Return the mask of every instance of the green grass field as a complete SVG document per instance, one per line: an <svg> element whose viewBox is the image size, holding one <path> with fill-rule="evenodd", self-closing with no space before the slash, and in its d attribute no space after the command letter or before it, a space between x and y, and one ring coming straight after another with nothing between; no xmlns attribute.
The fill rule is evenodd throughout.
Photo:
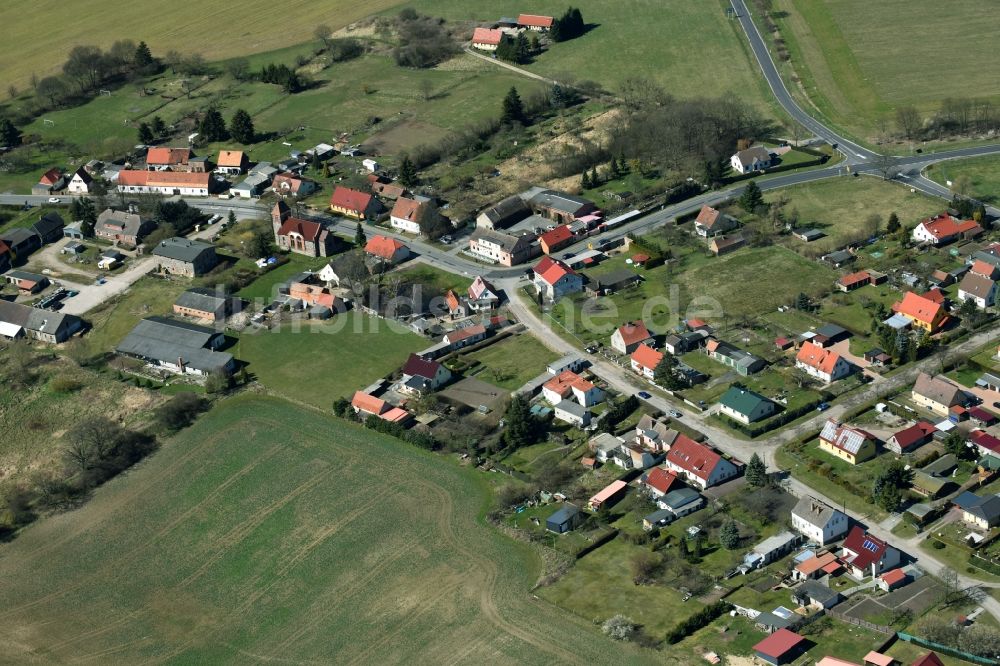
<svg viewBox="0 0 1000 666"><path fill-rule="evenodd" d="M259 381L278 394L326 410L337 397L346 396L399 369L410 354L430 345L426 339L396 325L351 311L321 323L303 322L298 331L292 323L276 329L243 334L230 351L237 359L248 363L248 370Z"/></svg>
<svg viewBox="0 0 1000 666"><path fill-rule="evenodd" d="M480 379L509 390L516 390L535 377L544 372L547 364L559 357L529 333L510 337L497 343L465 355L466 360L480 362L484 368L475 375Z"/></svg>
<svg viewBox="0 0 1000 666"><path fill-rule="evenodd" d="M795 70L809 99L823 115L863 139L872 139L877 132L877 120L886 119L891 127L897 106L914 105L927 117L948 97L982 97L1000 100L1000 68L984 64L997 62L992 46L1000 35L1000 17L990 5L974 0L955 0L944 4L933 0L868 2L861 0L778 0L774 5L777 21L790 52ZM927 26L934 26L932 39L923 38Z"/></svg>
<svg viewBox="0 0 1000 666"><path fill-rule="evenodd" d="M527 547L500 535L476 517L489 501L483 478L444 459L394 440L276 399L235 398L218 407L136 469L108 484L82 509L46 520L28 529L0 551L2 638L4 652L11 661L61 661L209 663L283 662L400 663L415 657L432 664L450 660L510 663L652 661L652 655L601 637L590 624L532 599L528 591L540 569Z"/></svg>
<svg viewBox="0 0 1000 666"><path fill-rule="evenodd" d="M468 288L471 284L472 280L424 263L416 263L393 273L411 284L422 284L427 288L443 293L450 289L456 291L460 297L466 295Z"/></svg>
<svg viewBox="0 0 1000 666"><path fill-rule="evenodd" d="M154 315L168 315L172 310L173 301L190 285L180 281L164 280L151 277L144 277L137 281L124 293L103 303L96 308L88 312L85 318L91 323L93 328L84 337L85 342L93 353L108 351L115 347L141 319Z"/></svg>
<svg viewBox="0 0 1000 666"><path fill-rule="evenodd" d="M1000 200L1000 157L991 156L962 160L942 162L932 166L926 171L927 176L939 183L946 186L948 181L954 181L961 176L968 176L970 187L968 195L983 201L994 203Z"/></svg>

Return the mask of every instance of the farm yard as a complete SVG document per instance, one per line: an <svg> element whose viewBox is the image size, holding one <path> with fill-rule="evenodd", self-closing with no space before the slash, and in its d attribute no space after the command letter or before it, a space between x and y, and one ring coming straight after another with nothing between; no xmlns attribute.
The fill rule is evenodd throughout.
<svg viewBox="0 0 1000 666"><path fill-rule="evenodd" d="M934 0L871 2L860 0L777 0L772 14L791 55L791 65L814 109L863 140L873 141L880 132L880 120L892 125L897 107L913 104L925 118L931 115L945 98L975 96L1000 101L1000 68L983 65L997 62L991 46L1000 35L1000 19L992 7L976 0L957 0L943 4ZM934 39L922 39L928 26L933 26ZM960 49L952 48L956 40L964 46Z"/></svg>
<svg viewBox="0 0 1000 666"><path fill-rule="evenodd" d="M532 600L528 592L539 566L527 548L483 525L476 517L488 498L480 477L402 443L276 399L234 398L216 408L133 472L106 485L84 508L45 521L26 531L0 552L0 571L7 582L0 591L4 652L10 659L221 662L247 659L303 662L329 659L363 662L401 662L418 653L431 661L460 660L522 663L647 661L640 649L607 641L589 623Z"/></svg>

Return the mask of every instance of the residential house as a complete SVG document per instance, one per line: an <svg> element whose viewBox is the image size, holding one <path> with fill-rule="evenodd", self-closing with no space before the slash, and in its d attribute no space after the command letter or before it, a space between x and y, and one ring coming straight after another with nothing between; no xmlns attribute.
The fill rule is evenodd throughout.
<svg viewBox="0 0 1000 666"><path fill-rule="evenodd" d="M378 196L385 199L395 200L402 196L407 195L407 189L401 185L391 181L387 178L383 176L375 174L369 174L368 179L371 191Z"/></svg>
<svg viewBox="0 0 1000 666"><path fill-rule="evenodd" d="M443 341L453 349L459 349L476 343L486 338L487 334L487 328L482 323L457 329L444 334Z"/></svg>
<svg viewBox="0 0 1000 666"><path fill-rule="evenodd" d="M410 253L409 249L405 244L400 241L390 237L381 235L376 235L369 239L366 244L364 250L366 254L383 263L394 265L403 261L409 257Z"/></svg>
<svg viewBox="0 0 1000 666"><path fill-rule="evenodd" d="M36 222L32 225L32 229L38 236L42 244L51 243L56 242L64 236L64 231L65 225L63 219L58 213L50 211L46 213Z"/></svg>
<svg viewBox="0 0 1000 666"><path fill-rule="evenodd" d="M569 226L564 224L556 227L542 234L539 238L540 246L544 254L549 255L572 243L574 239L574 235Z"/></svg>
<svg viewBox="0 0 1000 666"><path fill-rule="evenodd" d="M681 487L666 493L655 501L657 505L660 509L670 511L674 518L680 518L696 511L703 507L705 503L704 498L691 488Z"/></svg>
<svg viewBox="0 0 1000 666"><path fill-rule="evenodd" d="M581 197L547 189L533 191L527 203L535 213L558 223L567 224L577 219L596 212L597 208L592 202Z"/></svg>
<svg viewBox="0 0 1000 666"><path fill-rule="evenodd" d="M318 257L327 257L333 255L336 251L338 244L337 238L326 226L321 223L292 216L290 208L283 202L279 200L272 209L272 225L276 244L280 249L307 256Z"/></svg>
<svg viewBox="0 0 1000 666"><path fill-rule="evenodd" d="M886 440L885 448L890 451L898 455L909 453L919 447L931 441L936 429L933 425L925 421L919 421L915 424L897 432Z"/></svg>
<svg viewBox="0 0 1000 666"><path fill-rule="evenodd" d="M862 429L842 424L833 418L829 418L820 433L819 438L819 449L851 464L855 465L875 457L878 439L873 435Z"/></svg>
<svg viewBox="0 0 1000 666"><path fill-rule="evenodd" d="M485 261L510 267L527 261L540 253L540 247L535 243L536 237L532 233L512 234L482 228L478 228L471 236L469 242L469 253L475 257Z"/></svg>
<svg viewBox="0 0 1000 666"><path fill-rule="evenodd" d="M424 209L424 202L405 197L398 197L390 214L390 223L392 228L411 234L421 234L420 222Z"/></svg>
<svg viewBox="0 0 1000 666"><path fill-rule="evenodd" d="M604 463L611 461L624 443L624 440L609 433L600 433L589 440L588 447L594 456L597 462Z"/></svg>
<svg viewBox="0 0 1000 666"><path fill-rule="evenodd" d="M824 349L810 341L806 341L801 346L796 356L796 367L802 370L807 374L824 382L829 383L851 374L853 367L844 357L831 349Z"/></svg>
<svg viewBox="0 0 1000 666"><path fill-rule="evenodd" d="M843 567L836 555L830 552L825 552L813 556L797 564L792 573L793 580L806 580L820 578L829 575L833 575L843 569Z"/></svg>
<svg viewBox="0 0 1000 666"><path fill-rule="evenodd" d="M381 399L362 391L356 391L352 399L351 406L357 414L381 416L387 412L391 407L388 403Z"/></svg>
<svg viewBox="0 0 1000 666"><path fill-rule="evenodd" d="M614 350L621 354L631 354L641 345L650 345L654 339L641 319L636 321L629 322L617 328L611 337L611 345Z"/></svg>
<svg viewBox="0 0 1000 666"><path fill-rule="evenodd" d="M787 530L763 540L745 555L740 570L747 571L760 568L780 559L785 555L791 552L795 547L801 543L802 537Z"/></svg>
<svg viewBox="0 0 1000 666"><path fill-rule="evenodd" d="M973 220L960 220L947 213L942 213L934 217L923 220L912 230L912 239L919 244L925 242L937 246L946 244L956 240L976 238L983 233L982 227Z"/></svg>
<svg viewBox="0 0 1000 666"><path fill-rule="evenodd" d="M213 269L218 262L215 245L206 242L179 237L173 237L161 241L151 252L156 258L157 268L160 272L189 277L197 277L203 275Z"/></svg>
<svg viewBox="0 0 1000 666"><path fill-rule="evenodd" d="M204 288L192 288L180 294L173 304L173 312L177 315L215 322L224 320L232 311L239 300L216 289Z"/></svg>
<svg viewBox="0 0 1000 666"><path fill-rule="evenodd" d="M503 30L478 27L474 29L471 41L473 47L480 50L491 51L495 51L499 45L504 34Z"/></svg>
<svg viewBox="0 0 1000 666"><path fill-rule="evenodd" d="M629 287L636 285L642 281L642 277L633 270L627 268L623 268L606 273L590 278L587 287L588 293L594 295L609 295Z"/></svg>
<svg viewBox="0 0 1000 666"><path fill-rule="evenodd" d="M211 173L190 173L165 171L121 170L118 175L117 190L122 193L131 194L157 194L169 196L208 196L212 189Z"/></svg>
<svg viewBox="0 0 1000 666"><path fill-rule="evenodd" d="M475 311L495 309L500 304L500 298L499 291L489 282L481 276L477 276L468 289L468 305L471 310Z"/></svg>
<svg viewBox="0 0 1000 666"><path fill-rule="evenodd" d="M420 356L411 353L407 361L402 368L402 379L401 383L403 393L411 393L422 395L436 390L451 380L451 372L442 364L436 361L425 359Z"/></svg>
<svg viewBox="0 0 1000 666"><path fill-rule="evenodd" d="M463 299L460 298L453 290L449 289L445 294L444 301L452 318L461 318L467 316L467 307Z"/></svg>
<svg viewBox="0 0 1000 666"><path fill-rule="evenodd" d="M640 344L632 354L630 358L632 370L651 380L653 379L656 367L663 358L663 353L659 352L645 344Z"/></svg>
<svg viewBox="0 0 1000 666"><path fill-rule="evenodd" d="M731 236L726 236L722 235L714 237L709 245L710 250L715 256L720 256L736 250L742 247L746 244L746 238L741 234L736 234Z"/></svg>
<svg viewBox="0 0 1000 666"><path fill-rule="evenodd" d="M130 246L135 246L139 244L144 236L153 230L156 226L154 222L133 212L118 211L108 208L98 215L94 230L95 236L106 240Z"/></svg>
<svg viewBox="0 0 1000 666"><path fill-rule="evenodd" d="M674 470L679 476L683 476L686 480L702 489L716 485L737 477L740 472L739 468L707 445L696 442L685 435L681 434L675 440L667 454L666 463L667 468Z"/></svg>
<svg viewBox="0 0 1000 666"><path fill-rule="evenodd" d="M566 502L546 519L546 530L558 534L562 534L570 531L582 524L586 517L576 505Z"/></svg>
<svg viewBox="0 0 1000 666"><path fill-rule="evenodd" d="M774 402L751 390L733 385L726 392L719 400L719 412L743 424L749 424L771 416L776 412L777 406Z"/></svg>
<svg viewBox="0 0 1000 666"><path fill-rule="evenodd" d="M193 157L193 152L188 148L152 147L148 149L146 156L146 165L148 170L154 170L161 171L165 170L182 171L187 171L187 165L190 158Z"/></svg>
<svg viewBox="0 0 1000 666"><path fill-rule="evenodd" d="M973 300L979 309L995 306L998 289L997 281L1000 277L1000 269L984 261L976 261L962 279L958 289L958 299L962 301Z"/></svg>
<svg viewBox="0 0 1000 666"><path fill-rule="evenodd" d="M583 280L581 276L560 261L549 257L544 257L533 269L533 283L537 290L549 301L556 301L565 296L582 291Z"/></svg>
<svg viewBox="0 0 1000 666"><path fill-rule="evenodd" d="M223 333L214 329L160 316L153 316L142 319L116 347L116 353L142 360L154 366L179 374L206 375L212 373L231 374L236 365L232 355L217 350L224 344L225 338Z"/></svg>
<svg viewBox="0 0 1000 666"><path fill-rule="evenodd" d="M281 196L305 197L310 195L318 189L318 185L313 181L291 173L280 173L273 176L271 183L271 188L274 193Z"/></svg>
<svg viewBox="0 0 1000 666"><path fill-rule="evenodd" d="M2 275L6 282L17 287L20 293L25 295L37 293L45 289L50 284L49 280L46 276L21 270L13 270Z"/></svg>
<svg viewBox="0 0 1000 666"><path fill-rule="evenodd" d="M616 465L625 469L637 469L642 470L650 467L657 463L659 459L651 452L633 443L626 442L613 452L611 459Z"/></svg>
<svg viewBox="0 0 1000 666"><path fill-rule="evenodd" d="M768 169L772 164L772 156L766 147L758 145L739 151L731 156L730 164L734 171L740 174L745 174Z"/></svg>
<svg viewBox="0 0 1000 666"><path fill-rule="evenodd" d="M709 206L705 205L701 209L695 221L694 225L696 233L700 236L708 238L729 232L739 227L739 221L729 215L722 213L718 210Z"/></svg>
<svg viewBox="0 0 1000 666"><path fill-rule="evenodd" d="M735 369L742 376L748 376L764 369L767 364L763 359L753 354L740 349L728 343L708 338L705 348L706 354L714 360Z"/></svg>
<svg viewBox="0 0 1000 666"><path fill-rule="evenodd" d="M374 219L381 211L381 205L372 194L337 185L331 197L330 204L331 211L353 219Z"/></svg>
<svg viewBox="0 0 1000 666"><path fill-rule="evenodd" d="M32 195L40 196L54 193L63 189L66 187L66 178L58 168L52 168L44 173L36 185L32 186Z"/></svg>
<svg viewBox="0 0 1000 666"><path fill-rule="evenodd" d="M811 496L801 498L792 510L792 528L803 535L809 540L822 546L839 539L847 532L849 525L849 519L846 514Z"/></svg>
<svg viewBox="0 0 1000 666"><path fill-rule="evenodd" d="M859 526L855 526L851 530L844 542L840 556L850 575L858 580L870 576L875 577L888 570L897 567L900 563L900 552L885 542L869 534Z"/></svg>
<svg viewBox="0 0 1000 666"><path fill-rule="evenodd" d="M29 256L42 247L42 243L41 239L37 233L30 229L19 227L11 227L0 233L0 241L8 248L11 264L15 261L22 262Z"/></svg>
<svg viewBox="0 0 1000 666"><path fill-rule="evenodd" d="M533 31L544 32L550 30L554 22L554 18L550 16L524 14L520 14L517 19L517 27Z"/></svg>
<svg viewBox="0 0 1000 666"><path fill-rule="evenodd" d="M77 169L69 180L67 187L67 191L72 194L89 194L93 183L93 178L91 174L86 171L83 167Z"/></svg>
<svg viewBox="0 0 1000 666"><path fill-rule="evenodd" d="M476 228L494 231L503 230L531 216L532 212L527 203L519 196L514 195L507 198L481 212L476 219Z"/></svg>
<svg viewBox="0 0 1000 666"><path fill-rule="evenodd" d="M84 328L84 322L78 317L49 310L45 310L0 299L0 336L10 339L25 337L49 343L62 343Z"/></svg>
<svg viewBox="0 0 1000 666"><path fill-rule="evenodd" d="M241 182L230 187L229 193L234 196L246 199L258 198L264 194L271 185L272 179L268 175L261 173L249 173Z"/></svg>
<svg viewBox="0 0 1000 666"><path fill-rule="evenodd" d="M705 329L699 329L678 334L668 335L664 340L664 349L668 352L676 356L698 348L707 340L710 335L709 331Z"/></svg>
<svg viewBox="0 0 1000 666"><path fill-rule="evenodd" d="M542 392L545 399L552 404L556 405L565 399L574 400L582 406L587 407L597 404L603 400L604 392L590 381L584 379L571 370L566 370L545 382L542 387Z"/></svg>
<svg viewBox="0 0 1000 666"><path fill-rule="evenodd" d="M944 417L948 416L952 407L965 405L968 399L963 390L942 376L933 376L920 372L916 380L911 395L912 401L918 406Z"/></svg>
<svg viewBox="0 0 1000 666"><path fill-rule="evenodd" d="M243 151L233 150L220 150L216 162L215 173L230 175L240 175L247 171L249 167L249 158Z"/></svg>
<svg viewBox="0 0 1000 666"><path fill-rule="evenodd" d="M806 651L810 644L805 638L785 628L780 628L753 646L753 650L756 656L764 662L773 666L780 666L794 661Z"/></svg>
<svg viewBox="0 0 1000 666"><path fill-rule="evenodd" d="M680 433L669 427L669 421L664 417L655 418L648 414L644 414L636 425L635 440L638 445L657 453L666 453Z"/></svg>
<svg viewBox="0 0 1000 666"><path fill-rule="evenodd" d="M810 579L802 583L792 591L792 600L801 606L811 608L818 610L825 609L829 609L840 603L841 599L840 593L831 589L826 585L817 580Z"/></svg>
<svg viewBox="0 0 1000 666"><path fill-rule="evenodd" d="M587 408L572 400L564 400L554 405L554 418L580 428L584 428L590 425L591 419L591 413Z"/></svg>
<svg viewBox="0 0 1000 666"><path fill-rule="evenodd" d="M329 312L322 318L328 318L329 314L344 311L344 306L341 300L326 288L321 286L297 281L292 281L287 287L287 294L288 298L301 303L303 308L326 308Z"/></svg>
<svg viewBox="0 0 1000 666"><path fill-rule="evenodd" d="M889 592L905 585L910 580L908 575L902 568L895 568L881 574L878 578L877 586L885 592Z"/></svg>
<svg viewBox="0 0 1000 666"><path fill-rule="evenodd" d="M967 491L955 498L954 502L962 513L962 520L982 530L987 530L1000 524L1000 495L977 496Z"/></svg>
<svg viewBox="0 0 1000 666"><path fill-rule="evenodd" d="M588 506L591 510L596 512L604 508L611 506L619 500L625 495L627 488L627 483L621 480L615 480L588 500Z"/></svg>
<svg viewBox="0 0 1000 666"><path fill-rule="evenodd" d="M663 467L654 467L640 477L640 483L645 487L651 497L655 500L660 498L672 490L675 486L679 486L680 482L677 477L676 473Z"/></svg>

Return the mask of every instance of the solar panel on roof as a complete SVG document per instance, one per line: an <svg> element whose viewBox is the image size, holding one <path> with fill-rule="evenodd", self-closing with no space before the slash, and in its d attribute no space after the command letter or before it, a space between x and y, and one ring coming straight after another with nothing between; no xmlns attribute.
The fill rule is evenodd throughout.
<svg viewBox="0 0 1000 666"><path fill-rule="evenodd" d="M871 552L875 553L879 551L879 546L870 540L866 539L863 543L863 547Z"/></svg>

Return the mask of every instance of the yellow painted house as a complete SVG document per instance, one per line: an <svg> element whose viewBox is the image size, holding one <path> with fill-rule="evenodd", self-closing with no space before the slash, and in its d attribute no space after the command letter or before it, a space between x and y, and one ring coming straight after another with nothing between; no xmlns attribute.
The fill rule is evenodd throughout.
<svg viewBox="0 0 1000 666"><path fill-rule="evenodd" d="M902 300L893 306L895 312L907 318L913 327L924 330L932 334L938 332L947 320L947 313L941 304L911 292L907 292Z"/></svg>
<svg viewBox="0 0 1000 666"><path fill-rule="evenodd" d="M819 435L820 449L850 464L855 465L875 457L877 450L877 440L875 436L863 430L849 426L843 425L833 419L828 419Z"/></svg>

